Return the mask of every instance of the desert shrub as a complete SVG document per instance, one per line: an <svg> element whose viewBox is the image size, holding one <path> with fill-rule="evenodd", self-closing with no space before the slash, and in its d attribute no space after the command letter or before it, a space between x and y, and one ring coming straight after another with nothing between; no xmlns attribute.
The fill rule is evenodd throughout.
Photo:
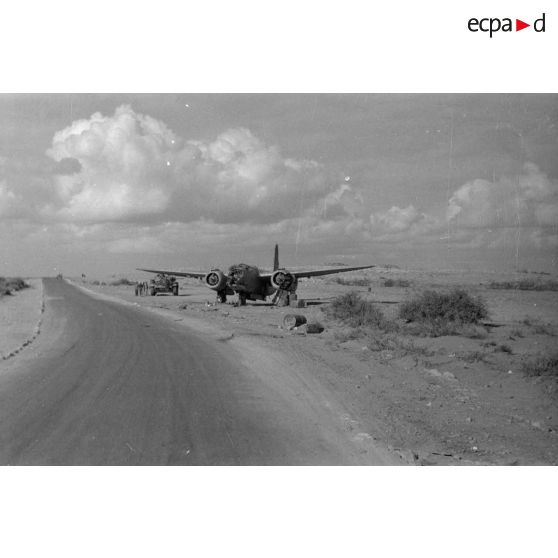
<svg viewBox="0 0 558 558"><path fill-rule="evenodd" d="M8 288L6 280L2 277L0 277L0 297L6 295L10 295L12 290Z"/></svg>
<svg viewBox="0 0 558 558"><path fill-rule="evenodd" d="M0 277L0 296L11 295L13 291L17 291L31 287L23 279L18 277L14 278L10 278Z"/></svg>
<svg viewBox="0 0 558 558"><path fill-rule="evenodd" d="M337 283L346 286L370 286L371 282L370 279L364 278L349 278L337 277L333 280Z"/></svg>
<svg viewBox="0 0 558 558"><path fill-rule="evenodd" d="M474 324L456 324L454 328L456 330L456 334L469 338L474 339L486 339L488 336L488 330L484 327L480 325Z"/></svg>
<svg viewBox="0 0 558 558"><path fill-rule="evenodd" d="M398 278L396 279L389 278L384 281L384 287L409 287L411 283L407 280Z"/></svg>
<svg viewBox="0 0 558 558"><path fill-rule="evenodd" d="M100 282L97 280L93 280L92 282L91 280L91 285L98 286L100 285Z"/></svg>
<svg viewBox="0 0 558 558"><path fill-rule="evenodd" d="M523 338L524 336L524 334L522 330L518 328L514 328L510 330L510 336L513 337Z"/></svg>
<svg viewBox="0 0 558 558"><path fill-rule="evenodd" d="M545 291L558 291L558 281L552 280L543 281L527 278L516 281L505 281L501 282L491 281L487 286L492 289L513 290L522 290Z"/></svg>
<svg viewBox="0 0 558 558"><path fill-rule="evenodd" d="M557 335L556 334L556 331L551 325L547 324L535 324L532 329L533 333L538 334L553 336Z"/></svg>
<svg viewBox="0 0 558 558"><path fill-rule="evenodd" d="M373 352L389 351L397 358L409 355L416 356L432 356L436 353L425 347L417 346L412 340L408 340L395 333L381 334L374 333L368 336L367 343L367 347Z"/></svg>
<svg viewBox="0 0 558 558"><path fill-rule="evenodd" d="M451 335L457 335L458 333L454 324L443 320L431 320L433 321L412 322L414 323L405 324L402 329L406 334L419 337L437 337Z"/></svg>
<svg viewBox="0 0 558 558"><path fill-rule="evenodd" d="M334 337L337 342L342 343L352 340L363 338L365 334L362 328L349 328L334 332Z"/></svg>
<svg viewBox="0 0 558 558"><path fill-rule="evenodd" d="M398 343L399 348L403 350L408 354L424 356L433 356L436 352L426 347L418 346L412 341L406 341L405 339L401 339Z"/></svg>
<svg viewBox="0 0 558 558"><path fill-rule="evenodd" d="M512 350L510 346L506 344L500 344L495 350L499 352L503 352L511 354L512 352Z"/></svg>
<svg viewBox="0 0 558 558"><path fill-rule="evenodd" d="M457 356L459 359L471 364L479 362L488 362L487 356L484 352L480 351L471 351L467 352L458 353Z"/></svg>
<svg viewBox="0 0 558 558"><path fill-rule="evenodd" d="M390 336L378 335L371 335L368 340L367 345L370 350L375 352L386 351L395 351L398 347L396 339Z"/></svg>
<svg viewBox="0 0 558 558"><path fill-rule="evenodd" d="M556 329L550 324L545 324L540 322L535 318L533 318L528 316L522 319L520 323L531 328L532 333L552 336L556 336ZM523 333L517 328L516 328L509 333L512 335L517 334L518 337L524 337Z"/></svg>
<svg viewBox="0 0 558 558"><path fill-rule="evenodd" d="M355 328L360 327L368 327L386 329L390 327L388 321L380 309L370 301L364 300L357 292L350 292L334 299L328 307L324 308L324 311L328 317L338 320L351 327Z"/></svg>
<svg viewBox="0 0 558 558"><path fill-rule="evenodd" d="M545 376L558 377L558 352L553 353L553 354L545 356L541 356L523 363L522 368L523 373L527 376Z"/></svg>
<svg viewBox="0 0 558 558"><path fill-rule="evenodd" d="M412 322L430 323L442 328L448 322L463 324L475 324L487 317L488 313L485 303L479 298L473 298L465 291L458 288L448 293L441 293L434 291L426 291L420 295L403 303L399 310L399 317Z"/></svg>
<svg viewBox="0 0 558 558"><path fill-rule="evenodd" d="M133 286L137 283L126 278L122 278L117 280L116 280L109 283L111 287L112 286L122 286L120 285L129 286Z"/></svg>

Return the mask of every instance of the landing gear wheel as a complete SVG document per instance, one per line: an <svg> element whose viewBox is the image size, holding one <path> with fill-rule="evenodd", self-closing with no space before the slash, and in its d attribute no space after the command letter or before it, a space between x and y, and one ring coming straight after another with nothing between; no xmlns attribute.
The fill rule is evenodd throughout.
<svg viewBox="0 0 558 558"><path fill-rule="evenodd" d="M290 295L289 291L281 289L279 292L276 304L279 307L289 306L290 300Z"/></svg>
<svg viewBox="0 0 558 558"><path fill-rule="evenodd" d="M239 293L238 298L240 307L241 306L245 306L246 304L247 298L245 294Z"/></svg>
<svg viewBox="0 0 558 558"><path fill-rule="evenodd" d="M176 286L173 286L173 294L174 296L178 296L178 292L179 288L178 285L174 285Z"/></svg>
<svg viewBox="0 0 558 558"><path fill-rule="evenodd" d="M227 299L226 289L222 291L218 291L217 296L217 298L218 302L222 303L226 303Z"/></svg>

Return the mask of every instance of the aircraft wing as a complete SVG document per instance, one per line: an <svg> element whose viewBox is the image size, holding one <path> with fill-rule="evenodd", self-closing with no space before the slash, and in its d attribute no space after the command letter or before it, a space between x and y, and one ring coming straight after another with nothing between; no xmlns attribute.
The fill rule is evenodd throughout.
<svg viewBox="0 0 558 558"><path fill-rule="evenodd" d="M368 266L348 267L342 267L328 268L319 270L307 271L289 271L292 275L298 278L305 278L328 275L333 274L354 271L376 267L373 265L366 265ZM271 277L274 273L268 273L260 275L263 277Z"/></svg>
<svg viewBox="0 0 558 558"><path fill-rule="evenodd" d="M138 270L147 272L152 273L184 277L203 278L208 272L190 271L175 271L155 270L151 269L135 268Z"/></svg>

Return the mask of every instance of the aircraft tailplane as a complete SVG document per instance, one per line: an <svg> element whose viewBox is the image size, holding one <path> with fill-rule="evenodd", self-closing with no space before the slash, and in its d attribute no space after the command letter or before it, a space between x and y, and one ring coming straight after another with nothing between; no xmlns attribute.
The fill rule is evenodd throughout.
<svg viewBox="0 0 558 558"><path fill-rule="evenodd" d="M275 247L274 258L273 271L276 271L278 268L279 270L279 257L278 244L276 244Z"/></svg>

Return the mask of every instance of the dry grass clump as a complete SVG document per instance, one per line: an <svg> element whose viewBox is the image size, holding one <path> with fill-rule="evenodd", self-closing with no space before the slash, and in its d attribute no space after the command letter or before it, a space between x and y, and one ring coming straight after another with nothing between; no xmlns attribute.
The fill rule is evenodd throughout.
<svg viewBox="0 0 558 558"><path fill-rule="evenodd" d="M540 323L542 324L535 324L532 329L533 333L538 334L553 336L556 336L556 330L552 325L548 324L544 324Z"/></svg>
<svg viewBox="0 0 558 558"><path fill-rule="evenodd" d="M558 281L552 280L543 281L531 279L523 279L516 281L505 281L501 282L491 281L487 286L492 289L513 290L549 291L558 291Z"/></svg>
<svg viewBox="0 0 558 558"><path fill-rule="evenodd" d="M531 332L537 334L553 336L556 336L556 329L551 324L547 324L540 322L534 318L528 316L523 319L520 323L531 328ZM523 335L519 335L517 336L523 337Z"/></svg>
<svg viewBox="0 0 558 558"><path fill-rule="evenodd" d="M460 336L475 339L486 339L488 336L488 331L482 326L471 324L463 324L459 322L450 321L442 319L433 319L433 320L409 323L402 326L401 330L407 334L420 337Z"/></svg>
<svg viewBox="0 0 558 558"><path fill-rule="evenodd" d="M397 357L408 355L419 356L432 356L436 353L426 347L417 346L413 341L394 334L387 334L385 335L373 335L369 336L367 344L368 348L373 352L388 351L394 352Z"/></svg>
<svg viewBox="0 0 558 558"><path fill-rule="evenodd" d="M333 279L337 283L346 286L356 286L367 287L371 285L371 280L366 278L349 278L337 277Z"/></svg>
<svg viewBox="0 0 558 558"><path fill-rule="evenodd" d="M23 279L18 277L14 278L10 278L0 277L0 297L7 295L11 295L14 291L18 291L30 287Z"/></svg>
<svg viewBox="0 0 558 558"><path fill-rule="evenodd" d="M334 299L330 305L323 309L327 316L340 321L352 328L375 328L385 330L390 328L393 323L388 321L381 310L377 306L371 302L363 299L357 292L350 292Z"/></svg>
<svg viewBox="0 0 558 558"><path fill-rule="evenodd" d="M402 329L411 335L427 337L434 337L458 335L476 339L485 339L488 334L485 328L478 325L481 320L487 317L488 313L485 303L479 298L474 298L462 289L456 289L448 293L441 293L434 291L427 291L403 303L399 310L399 317L409 322Z"/></svg>
<svg viewBox="0 0 558 558"><path fill-rule="evenodd" d="M489 362L487 354L480 350L470 351L458 353L456 356L460 359L470 364L481 362L487 363Z"/></svg>
<svg viewBox="0 0 558 558"><path fill-rule="evenodd" d="M523 338L524 336L523 330L520 330L522 329L515 327L517 328L512 328L509 333L511 338Z"/></svg>
<svg viewBox="0 0 558 558"><path fill-rule="evenodd" d="M550 355L537 357L534 359L523 363L522 368L523 373L527 376L548 376L558 378L558 351Z"/></svg>
<svg viewBox="0 0 558 558"><path fill-rule="evenodd" d="M334 331L334 337L337 342L342 343L354 340L361 339L366 336L365 331L361 328L346 328L348 329L343 329L339 331Z"/></svg>
<svg viewBox="0 0 558 558"><path fill-rule="evenodd" d="M408 287L412 284L408 280L399 278L393 279L394 278L389 278L384 280L384 287Z"/></svg>
<svg viewBox="0 0 558 558"><path fill-rule="evenodd" d="M451 322L461 324L476 324L487 317L488 313L485 303L479 298L474 298L462 289L456 289L448 293L441 293L434 291L426 291L420 295L403 303L399 310L399 317L412 322L440 323Z"/></svg>
<svg viewBox="0 0 558 558"><path fill-rule="evenodd" d="M129 286L135 286L137 282L133 281L128 280L130 279L125 278L121 278L121 279L116 280L109 283L110 286L122 286L120 285Z"/></svg>
<svg viewBox="0 0 558 558"><path fill-rule="evenodd" d="M367 346L370 350L374 352L389 351L395 351L399 346L397 340L394 336L386 335L370 335L367 340Z"/></svg>

